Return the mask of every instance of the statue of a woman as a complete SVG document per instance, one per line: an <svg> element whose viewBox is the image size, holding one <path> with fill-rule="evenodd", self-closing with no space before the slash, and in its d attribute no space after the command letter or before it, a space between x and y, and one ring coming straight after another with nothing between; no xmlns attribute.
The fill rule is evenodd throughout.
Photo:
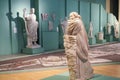
<svg viewBox="0 0 120 80"><path fill-rule="evenodd" d="M67 58L68 62L68 66L70 75L70 80L86 80L92 77L93 75L93 70L89 61L88 56L88 51L89 47L88 43L88 39L86 31L80 16L77 12L71 12L69 16L67 29L66 30L66 35L64 37L64 41L65 51Z"/></svg>

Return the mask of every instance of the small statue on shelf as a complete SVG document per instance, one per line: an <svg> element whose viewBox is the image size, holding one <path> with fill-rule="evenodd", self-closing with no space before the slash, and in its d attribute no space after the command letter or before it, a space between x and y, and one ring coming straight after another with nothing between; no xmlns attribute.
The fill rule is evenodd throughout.
<svg viewBox="0 0 120 80"><path fill-rule="evenodd" d="M88 35L89 38L93 38L93 26L91 21L90 24Z"/></svg>

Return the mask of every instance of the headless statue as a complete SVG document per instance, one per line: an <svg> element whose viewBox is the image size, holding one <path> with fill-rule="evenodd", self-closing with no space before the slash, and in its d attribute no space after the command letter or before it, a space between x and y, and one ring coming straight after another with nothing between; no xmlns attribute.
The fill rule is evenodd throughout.
<svg viewBox="0 0 120 80"><path fill-rule="evenodd" d="M89 47L88 43L88 39L87 34L82 21L80 15L76 12L71 12L69 16L67 29L66 30L66 35L64 35L64 43L65 51L67 59L69 71L70 76L70 80L86 80L92 78L93 74L93 70L89 61L88 56L89 58L88 53L88 47L89 49L88 45Z"/></svg>

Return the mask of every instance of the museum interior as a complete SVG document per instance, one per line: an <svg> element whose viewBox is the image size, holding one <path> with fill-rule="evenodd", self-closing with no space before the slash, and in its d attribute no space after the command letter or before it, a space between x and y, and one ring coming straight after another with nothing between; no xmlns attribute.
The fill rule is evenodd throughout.
<svg viewBox="0 0 120 80"><path fill-rule="evenodd" d="M120 80L120 23L120 0L0 0L0 35L1 33L0 40L0 80ZM76 68L79 72L79 77L72 78L78 74L78 73L74 74L74 69L72 73L72 67L71 69L69 63L73 62L68 59L67 53L72 54L77 54L77 51L73 49L74 45L68 50L69 45L66 49L65 43L66 27L69 27L68 23L70 16L68 15L72 12L76 12L79 14L85 28L87 35L89 48L88 51L88 55L87 59L91 64L93 71L93 76L90 78L86 78L82 79L82 71ZM81 64L77 63L74 65L80 65L81 68ZM33 17L33 22L31 21ZM66 45L73 44L72 43Z"/></svg>

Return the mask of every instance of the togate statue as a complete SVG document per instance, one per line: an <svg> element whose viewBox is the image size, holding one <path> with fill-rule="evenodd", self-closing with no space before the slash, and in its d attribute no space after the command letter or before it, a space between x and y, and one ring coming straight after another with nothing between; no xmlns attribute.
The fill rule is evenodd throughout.
<svg viewBox="0 0 120 80"><path fill-rule="evenodd" d="M89 58L88 54L88 50L89 46L88 43L88 39L87 34L82 21L80 15L76 12L71 12L69 16L68 23L68 25L66 29L66 34L64 36L64 42L65 52L67 59L69 71L70 76L70 80L85 80L89 79L93 77L93 70L89 61L88 56Z"/></svg>
<svg viewBox="0 0 120 80"><path fill-rule="evenodd" d="M26 14L26 8L24 8L23 11L23 16L25 20L26 24L25 26L27 35L27 46L25 47L30 48L35 48L40 47L37 43L37 38L38 40L37 36L38 22L36 20L36 15L33 13L35 13L35 9L33 8L30 9L30 13L28 14Z"/></svg>
<svg viewBox="0 0 120 80"><path fill-rule="evenodd" d="M93 38L93 26L91 21L90 23L88 35L89 38Z"/></svg>

